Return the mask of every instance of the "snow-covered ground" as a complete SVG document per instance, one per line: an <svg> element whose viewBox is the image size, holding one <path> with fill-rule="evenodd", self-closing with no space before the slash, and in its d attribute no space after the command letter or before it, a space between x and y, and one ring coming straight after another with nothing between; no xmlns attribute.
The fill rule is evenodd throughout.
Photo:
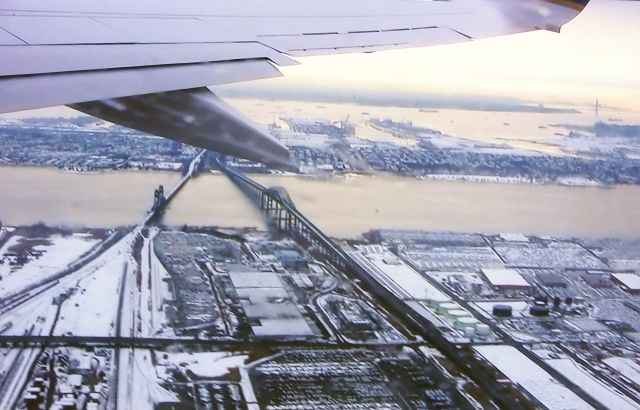
<svg viewBox="0 0 640 410"><path fill-rule="evenodd" d="M127 255L123 253L111 258L91 275L79 281L72 296L63 303L58 322L54 333L60 335L68 333L75 335L102 336L114 336L119 297L119 288L125 263L128 259Z"/></svg>
<svg viewBox="0 0 640 410"><path fill-rule="evenodd" d="M120 349L120 363L117 370L119 375L118 392L118 398L115 408L120 409L153 410L157 404L170 402L179 403L179 399L176 394L164 388L159 384L162 380L158 378L152 361L152 352L147 349L123 349Z"/></svg>
<svg viewBox="0 0 640 410"><path fill-rule="evenodd" d="M6 261L0 267L0 294L6 295L20 290L31 284L35 283L63 270L70 264L92 248L99 240L83 235L72 235L68 236L54 235L46 239L52 244L35 246L34 250L43 252L42 256L30 260L23 266L12 272L5 256L11 247L19 244L24 238L17 236L11 237L0 252L0 258Z"/></svg>
<svg viewBox="0 0 640 410"><path fill-rule="evenodd" d="M485 345L472 348L488 361L515 384L520 386L550 410L564 410L593 409L590 405L546 372L514 347L506 345Z"/></svg>
<svg viewBox="0 0 640 410"><path fill-rule="evenodd" d="M168 319L165 312L165 302L174 299L165 280L171 277L158 258L155 252L152 240L146 242L142 252L147 252L150 247L150 256L147 262L149 272L145 273L145 277L151 281L151 290L148 296L151 300L150 307L151 311L150 320L150 331L152 335L161 334L167 336L173 336L175 331L169 326ZM146 265L143 265L143 269L146 269ZM143 262L147 259L143 258Z"/></svg>

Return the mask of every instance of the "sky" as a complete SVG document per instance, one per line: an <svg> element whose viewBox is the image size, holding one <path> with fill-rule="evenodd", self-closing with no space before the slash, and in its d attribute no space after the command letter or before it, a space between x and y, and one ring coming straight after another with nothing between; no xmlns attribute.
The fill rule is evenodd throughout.
<svg viewBox="0 0 640 410"><path fill-rule="evenodd" d="M282 67L283 78L262 81L261 86L302 87L321 84L326 88L365 90L515 97L531 101L582 104L591 104L598 98L603 105L640 110L640 2L613 0L591 0L586 9L575 19L563 27L560 34L544 31L533 32L457 44L415 49L398 50L370 53L297 58L302 64L298 66Z"/></svg>

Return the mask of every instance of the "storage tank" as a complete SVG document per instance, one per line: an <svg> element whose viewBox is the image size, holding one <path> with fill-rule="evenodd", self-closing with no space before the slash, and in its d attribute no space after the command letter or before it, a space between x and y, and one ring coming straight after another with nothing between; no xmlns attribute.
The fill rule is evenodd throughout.
<svg viewBox="0 0 640 410"><path fill-rule="evenodd" d="M493 306L493 315L497 317L511 317L512 315L512 306L503 304L497 304Z"/></svg>
<svg viewBox="0 0 640 410"><path fill-rule="evenodd" d="M544 317L549 315L549 308L550 307L546 306L532 305L534 306L531 306L529 311L532 316L540 317Z"/></svg>
<svg viewBox="0 0 640 410"><path fill-rule="evenodd" d="M457 310L461 310L461 306L458 304L454 302L446 302L448 303L443 303L439 305L436 309L436 313L443 315L446 315L447 311Z"/></svg>
<svg viewBox="0 0 640 410"><path fill-rule="evenodd" d="M461 317L454 322L454 328L460 330L464 330L467 328L471 328L475 330L475 328L479 322L478 321L478 320L472 317Z"/></svg>
<svg viewBox="0 0 640 410"><path fill-rule="evenodd" d="M464 337L471 339L475 337L476 335L476 329L473 327L468 327L464 329Z"/></svg>
<svg viewBox="0 0 640 410"><path fill-rule="evenodd" d="M479 323L476 327L476 332L478 336L487 336L491 334L491 330L489 326L485 324L481 323Z"/></svg>
<svg viewBox="0 0 640 410"><path fill-rule="evenodd" d="M450 310L445 313L445 317L446 317L454 321L459 319L460 318L465 317L469 317L470 313L465 310L459 309L455 310Z"/></svg>
<svg viewBox="0 0 640 410"><path fill-rule="evenodd" d="M436 308L440 305L446 303L450 303L451 301L450 299L443 296L435 296L427 299L427 303L429 307Z"/></svg>

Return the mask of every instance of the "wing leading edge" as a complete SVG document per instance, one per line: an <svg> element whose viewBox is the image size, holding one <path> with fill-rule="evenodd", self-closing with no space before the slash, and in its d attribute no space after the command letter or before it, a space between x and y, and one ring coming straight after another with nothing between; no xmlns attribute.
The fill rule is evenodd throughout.
<svg viewBox="0 0 640 410"><path fill-rule="evenodd" d="M286 150L266 134L248 123L237 113L202 87L281 75L275 66L297 64L289 56L300 56L381 50L444 44L541 29L557 31L585 7L589 0L327 0L320 2L288 0L245 0L212 2L200 0L164 1L153 0L94 2L78 0L58 0L51 2L36 0L4 0L0 6L0 113L57 105L67 105L120 124L225 153L274 164L288 163ZM162 120L168 111L181 114L173 117L175 125ZM122 112L112 107L127 107Z"/></svg>

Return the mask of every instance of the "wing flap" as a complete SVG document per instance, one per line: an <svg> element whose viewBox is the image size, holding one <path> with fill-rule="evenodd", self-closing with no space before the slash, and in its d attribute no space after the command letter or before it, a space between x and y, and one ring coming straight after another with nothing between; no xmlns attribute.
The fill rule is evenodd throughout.
<svg viewBox="0 0 640 410"><path fill-rule="evenodd" d="M278 65L283 66L297 64L297 62L266 46L256 42L245 43L192 43L170 44L121 44L99 45L57 45L20 47L0 46L0 82L2 76L11 76L120 68L215 62L249 59L268 59Z"/></svg>
<svg viewBox="0 0 640 410"><path fill-rule="evenodd" d="M25 43L15 36L11 34L5 30L1 28L0 29L0 46L8 45L9 46L21 45L25 45Z"/></svg>
<svg viewBox="0 0 640 410"><path fill-rule="evenodd" d="M114 30L89 17L71 16L66 17L52 16L0 16L0 27L29 44L60 44L87 43L98 44L123 43L127 41L125 35Z"/></svg>
<svg viewBox="0 0 640 410"><path fill-rule="evenodd" d="M97 17L97 21L116 31L125 35L130 42L141 43L177 43L200 42L236 42L253 40L252 36L242 34L219 27L212 23L195 18L126 17Z"/></svg>
<svg viewBox="0 0 640 410"><path fill-rule="evenodd" d="M15 15L13 16L0 16L0 27L31 45L92 44L145 43L215 42L250 41L252 36L246 35L242 36L220 27L212 23L195 18L145 17L122 17L35 15ZM35 31L32 27L39 27Z"/></svg>
<svg viewBox="0 0 640 410"><path fill-rule="evenodd" d="M250 121L212 93L206 88L191 89L95 101L70 105L73 108L103 119L132 128L192 145L231 155L237 156L274 166L284 167L290 166L288 150L264 131L252 125Z"/></svg>

